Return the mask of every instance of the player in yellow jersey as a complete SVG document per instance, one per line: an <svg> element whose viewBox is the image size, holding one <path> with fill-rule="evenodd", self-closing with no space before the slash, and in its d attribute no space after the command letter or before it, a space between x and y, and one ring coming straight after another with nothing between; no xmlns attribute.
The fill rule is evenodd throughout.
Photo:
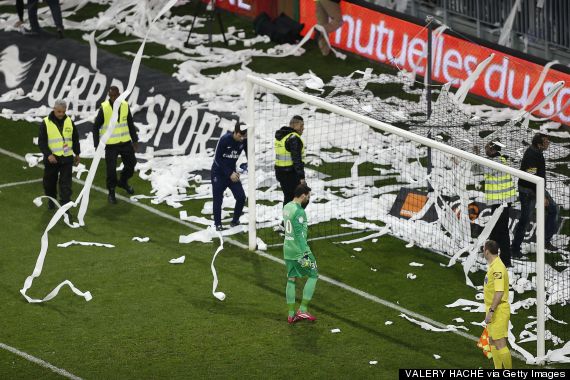
<svg viewBox="0 0 570 380"><path fill-rule="evenodd" d="M503 368L508 369L512 369L512 358L507 343L509 319L510 319L510 307L508 298L509 294L509 279L507 270L504 264L499 257L499 246L494 240L489 240L484 244L483 255L488 264L488 270L484 282L484 299L486 314L485 321L489 333L492 356L495 368L499 369Z"/></svg>

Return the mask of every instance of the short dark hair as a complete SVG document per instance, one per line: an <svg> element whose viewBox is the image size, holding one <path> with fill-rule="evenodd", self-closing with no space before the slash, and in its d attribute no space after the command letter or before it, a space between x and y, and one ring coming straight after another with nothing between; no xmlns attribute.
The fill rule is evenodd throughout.
<svg viewBox="0 0 570 380"><path fill-rule="evenodd" d="M242 135L246 135L247 133L247 124L238 120L235 125L234 132Z"/></svg>
<svg viewBox="0 0 570 380"><path fill-rule="evenodd" d="M295 115L291 118L290 123L291 124L295 122L303 122L304 124L304 118L299 115Z"/></svg>
<svg viewBox="0 0 570 380"><path fill-rule="evenodd" d="M485 242L484 249L489 251L490 253L494 255L498 255L499 253L499 247L497 242L493 240L488 240Z"/></svg>
<svg viewBox="0 0 570 380"><path fill-rule="evenodd" d="M118 93L120 92L118 87L113 85L114 86L110 86L109 89L111 91Z"/></svg>
<svg viewBox="0 0 570 380"><path fill-rule="evenodd" d="M305 194L305 195L311 192L311 188L309 187L305 184L298 184L294 191L294 197L297 198Z"/></svg>
<svg viewBox="0 0 570 380"><path fill-rule="evenodd" d="M541 133L536 133L533 137L531 143L533 147L537 148L539 144L543 144L544 143L544 139L548 139L548 136Z"/></svg>
<svg viewBox="0 0 570 380"><path fill-rule="evenodd" d="M501 146L499 145L494 141L490 141L488 144L489 148L490 148L498 152L502 151L501 150Z"/></svg>

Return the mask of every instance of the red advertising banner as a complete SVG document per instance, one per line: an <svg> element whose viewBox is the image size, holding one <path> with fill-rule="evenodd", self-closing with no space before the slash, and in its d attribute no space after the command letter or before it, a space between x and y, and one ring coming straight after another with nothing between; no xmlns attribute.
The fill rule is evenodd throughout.
<svg viewBox="0 0 570 380"><path fill-rule="evenodd" d="M250 18L255 18L259 13L265 12L272 18L277 16L277 7L278 5L276 0L216 0L216 6L231 12L246 16ZM210 0L201 0L206 3Z"/></svg>
<svg viewBox="0 0 570 380"><path fill-rule="evenodd" d="M470 92L517 109L523 108L531 96L532 91L543 70L543 66L450 35L442 34L433 41L432 70L433 80L443 83L452 82L454 87L459 87L475 69L478 64L494 53L495 56L473 85ZM332 46L355 53L373 60L393 65L423 75L426 69L427 43L427 30L421 26L362 6L343 1L341 3L344 25L329 36ZM570 75L554 70L549 70L538 94L526 109L529 110L542 101L557 82L564 81L565 85L552 100L535 112L536 116L547 118L570 125L570 107L560 111L570 99ZM303 34L316 23L315 0L300 0L301 23L305 24Z"/></svg>

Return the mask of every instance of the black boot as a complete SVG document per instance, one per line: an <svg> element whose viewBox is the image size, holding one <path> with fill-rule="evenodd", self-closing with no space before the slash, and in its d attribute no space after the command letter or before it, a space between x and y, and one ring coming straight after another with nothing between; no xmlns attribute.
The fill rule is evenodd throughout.
<svg viewBox="0 0 570 380"><path fill-rule="evenodd" d="M129 195L133 195L135 193L134 188L129 185L129 184L125 182L125 183L120 182L116 185L119 187L125 190Z"/></svg>
<svg viewBox="0 0 570 380"><path fill-rule="evenodd" d="M112 204L117 204L117 202L115 194L115 189L113 188L114 189L109 189L108 198L108 202Z"/></svg>

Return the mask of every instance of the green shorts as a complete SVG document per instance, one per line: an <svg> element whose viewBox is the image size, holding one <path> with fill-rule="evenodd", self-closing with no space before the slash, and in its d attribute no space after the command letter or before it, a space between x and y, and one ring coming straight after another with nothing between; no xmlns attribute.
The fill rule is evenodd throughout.
<svg viewBox="0 0 570 380"><path fill-rule="evenodd" d="M296 260L285 260L287 268L287 278L296 277L309 277L314 278L318 277L318 270L317 266L316 259L313 254L309 254L300 259Z"/></svg>

